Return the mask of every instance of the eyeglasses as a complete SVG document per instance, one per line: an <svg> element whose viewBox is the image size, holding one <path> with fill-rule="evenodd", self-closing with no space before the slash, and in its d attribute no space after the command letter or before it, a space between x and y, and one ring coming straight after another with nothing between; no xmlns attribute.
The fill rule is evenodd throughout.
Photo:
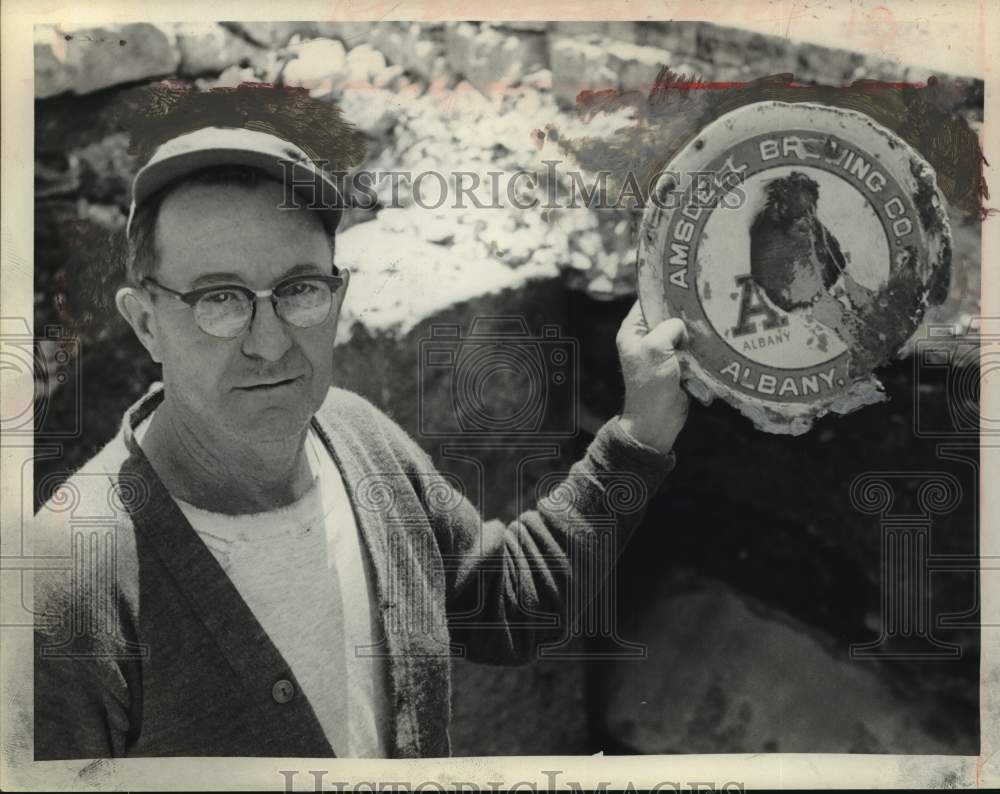
<svg viewBox="0 0 1000 794"><path fill-rule="evenodd" d="M213 285L185 292L179 292L164 286L150 276L140 280L141 286L148 288L152 286L192 308L195 322L202 331L214 337L230 339L237 337L251 324L255 315L257 301L269 297L277 316L289 324L303 328L315 326L325 321L329 315L333 302L333 295L345 282L344 276L306 275L286 279L270 289L258 291L241 285Z"/></svg>

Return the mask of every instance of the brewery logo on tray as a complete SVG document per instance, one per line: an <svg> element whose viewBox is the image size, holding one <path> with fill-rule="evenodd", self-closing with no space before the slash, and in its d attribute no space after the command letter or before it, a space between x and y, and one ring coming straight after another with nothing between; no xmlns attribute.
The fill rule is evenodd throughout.
<svg viewBox="0 0 1000 794"><path fill-rule="evenodd" d="M672 314L685 320L691 340L683 355L690 391L705 402L719 395L751 417L760 429L785 433L805 433L815 418L830 411L843 413L884 398L872 369L889 361L915 331L927 306L944 298L948 284L950 240L946 216L931 168L902 140L861 113L812 104L767 102L740 108L713 122L671 162L656 185L667 201L650 202L644 214L639 253L639 286L643 312L651 325Z"/></svg>

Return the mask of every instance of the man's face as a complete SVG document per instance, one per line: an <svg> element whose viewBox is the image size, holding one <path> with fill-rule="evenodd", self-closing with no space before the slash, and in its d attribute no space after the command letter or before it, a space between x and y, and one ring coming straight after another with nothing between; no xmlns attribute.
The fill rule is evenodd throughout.
<svg viewBox="0 0 1000 794"><path fill-rule="evenodd" d="M322 403L332 383L332 357L336 326L346 284L336 293L329 317L316 327L298 328L279 319L269 299L257 300L253 322L235 339L216 338L196 326L191 308L167 296L157 294L153 309L157 356L162 364L165 389L186 415L196 417L207 427L246 440L273 441L299 434ZM157 282L180 293L212 284L238 284L265 291L291 275L332 273L333 262L328 239L320 218L306 210L279 210L284 188L279 182L264 180L257 186L182 184L164 199L155 229L158 254Z"/></svg>

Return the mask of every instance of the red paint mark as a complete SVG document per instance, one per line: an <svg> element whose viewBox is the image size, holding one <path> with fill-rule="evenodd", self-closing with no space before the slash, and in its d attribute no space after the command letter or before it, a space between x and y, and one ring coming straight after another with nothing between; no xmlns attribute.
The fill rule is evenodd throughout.
<svg viewBox="0 0 1000 794"><path fill-rule="evenodd" d="M576 94L576 112L584 121L596 114L634 108L642 118L641 124L660 126L667 138L683 137L728 111L744 105L767 101L816 101L860 110L901 136L912 146L923 152L941 177L950 201L964 211L985 218L998 212L984 205L989 196L983 173L985 162L977 136L958 111L975 96L963 97L971 89L965 81L944 80L931 76L925 82L860 79L840 85L799 83L791 71L763 76L747 81L709 81L696 74L679 74L663 66L646 96L639 90L630 91L585 89ZM577 148L571 140L563 148ZM664 157L673 150L667 145Z"/></svg>
<svg viewBox="0 0 1000 794"><path fill-rule="evenodd" d="M816 89L816 88L858 91L878 91L888 89L923 89L928 87L928 83L918 82L888 82L865 79L861 79L848 84L836 85L820 85L809 83L798 83L793 80L783 83L768 83L767 88ZM681 90L740 90L748 87L761 88L759 84L743 81L672 81L668 84L653 86L656 91ZM624 97L630 94L640 93L635 91L623 92L616 89L604 89L600 90L584 89L577 94L576 101L577 106L585 107L597 101ZM932 77L929 84L933 85L936 80Z"/></svg>

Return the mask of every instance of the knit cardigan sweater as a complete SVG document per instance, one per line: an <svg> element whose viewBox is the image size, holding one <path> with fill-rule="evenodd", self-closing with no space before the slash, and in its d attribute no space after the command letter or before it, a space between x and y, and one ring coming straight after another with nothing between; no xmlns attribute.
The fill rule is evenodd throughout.
<svg viewBox="0 0 1000 794"><path fill-rule="evenodd" d="M134 438L133 431L163 400L162 386L157 384L125 414L120 433L52 495L33 521L35 552L50 559L50 570L35 575L34 759L170 756L330 757L334 755L316 716L287 665L208 548L186 520ZM376 579L380 640L369 652L385 655L390 702L389 757L449 757L450 659L454 656L491 664L520 664L535 658L541 645L565 642L573 612L594 596L594 556L603 552L606 572L675 459L635 442L613 418L600 429L586 453L536 505L509 524L484 520L464 496L458 479L437 473L429 457L399 426L364 399L343 389L333 389L311 422L340 468Z"/></svg>

